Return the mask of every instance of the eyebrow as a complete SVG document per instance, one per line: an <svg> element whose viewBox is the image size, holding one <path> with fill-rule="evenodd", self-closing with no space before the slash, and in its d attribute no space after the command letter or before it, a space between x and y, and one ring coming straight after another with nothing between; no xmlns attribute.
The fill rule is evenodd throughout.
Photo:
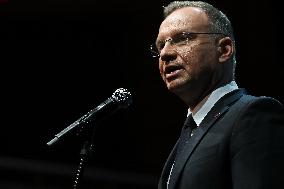
<svg viewBox="0 0 284 189"><path fill-rule="evenodd" d="M182 34L183 33L185 32L183 31L179 31L175 30L171 32L169 37L168 37L164 39L162 38L158 40L157 41L158 37L156 40L156 44L158 44L158 42L163 42L168 38L173 38L177 36ZM164 40L160 40L162 39L163 39Z"/></svg>
<svg viewBox="0 0 284 189"><path fill-rule="evenodd" d="M172 39L185 33L192 33L193 34L198 32L189 31L185 31L175 30L172 32L170 33L174 33L169 37ZM161 38L164 40L159 39L158 41L157 38L155 44L157 45L163 43L166 39Z"/></svg>

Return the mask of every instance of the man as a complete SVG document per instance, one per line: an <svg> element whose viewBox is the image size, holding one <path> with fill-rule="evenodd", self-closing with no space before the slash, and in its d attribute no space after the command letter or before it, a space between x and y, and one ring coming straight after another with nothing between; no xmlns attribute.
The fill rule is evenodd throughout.
<svg viewBox="0 0 284 189"><path fill-rule="evenodd" d="M181 1L183 2L173 2L164 8L165 19L161 23L155 46L151 49L159 58L159 69L163 80L169 90L181 98L189 107L187 120L182 130L181 135L166 162L159 183L159 189L224 189L283 188L282 180L284 180L284 134L284 112L283 107L277 100L267 97L256 97L245 94L244 90L239 89L234 79L234 73L236 61L235 56L235 45L232 27L230 22L224 14L206 2ZM186 133L187 129L191 133Z"/></svg>

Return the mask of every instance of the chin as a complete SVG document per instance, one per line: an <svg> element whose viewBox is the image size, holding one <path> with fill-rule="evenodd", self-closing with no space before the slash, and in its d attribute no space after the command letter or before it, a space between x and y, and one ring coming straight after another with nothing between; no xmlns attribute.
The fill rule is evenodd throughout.
<svg viewBox="0 0 284 189"><path fill-rule="evenodd" d="M193 81L192 82L191 78L177 78L179 79L175 79L171 81L166 81L166 85L168 89L168 90L174 93L179 96L183 96L184 94L188 93L188 90L192 90L193 88L192 89L193 85L192 87Z"/></svg>
<svg viewBox="0 0 284 189"><path fill-rule="evenodd" d="M172 80L174 81L166 82L166 83L168 90L175 93L181 90L182 90L183 86L184 86L184 82L182 82L178 80Z"/></svg>

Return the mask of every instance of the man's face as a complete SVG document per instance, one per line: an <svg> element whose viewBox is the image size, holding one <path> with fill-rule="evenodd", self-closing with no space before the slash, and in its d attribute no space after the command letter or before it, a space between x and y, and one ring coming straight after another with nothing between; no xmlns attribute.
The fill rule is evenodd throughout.
<svg viewBox="0 0 284 189"><path fill-rule="evenodd" d="M175 11L171 14L161 23L156 42L158 48L160 48L159 68L161 76L169 90L176 93L182 93L188 90L190 91L199 90L194 93L200 93L210 87L214 73L216 62L218 62L216 41L210 35L198 34L189 35L185 37L183 32L209 32L208 21L207 15L202 11L199 8L187 7L186 8L182 8ZM187 40L186 44L179 42L186 38Z"/></svg>

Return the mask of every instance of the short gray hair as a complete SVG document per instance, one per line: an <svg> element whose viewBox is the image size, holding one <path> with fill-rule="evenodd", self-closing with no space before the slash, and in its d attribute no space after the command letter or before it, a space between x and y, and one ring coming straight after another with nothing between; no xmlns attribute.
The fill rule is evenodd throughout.
<svg viewBox="0 0 284 189"><path fill-rule="evenodd" d="M178 9L186 7L196 7L200 9L205 12L209 19L209 25L211 32L215 32L222 33L229 37L233 40L233 45L235 49L235 40L231 23L227 16L222 12L213 6L205 2L199 1L174 1L165 6L164 7L164 19L168 16L173 12ZM236 53L234 52L232 60L233 60L233 66L234 68L233 72L235 71L236 61Z"/></svg>

